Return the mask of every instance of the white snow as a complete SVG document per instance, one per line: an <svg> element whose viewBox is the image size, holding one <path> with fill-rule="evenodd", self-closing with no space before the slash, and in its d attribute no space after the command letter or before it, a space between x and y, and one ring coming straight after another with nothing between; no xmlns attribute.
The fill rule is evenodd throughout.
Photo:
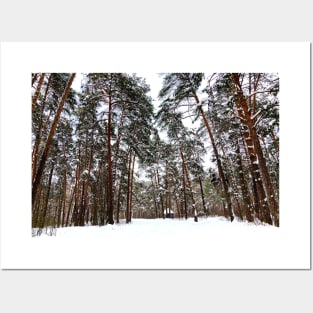
<svg viewBox="0 0 313 313"><path fill-rule="evenodd" d="M31 238L38 255L32 264L33 268L58 268L83 269L87 268L106 269L219 269L273 268L277 267L276 248L275 243L279 236L279 228L273 226L249 223L236 220L232 223L224 218L220 217L212 217L208 218L200 218L196 224L193 218L186 219L133 219L130 224L123 223L103 226L70 227L57 229L55 237L44 234Z"/></svg>

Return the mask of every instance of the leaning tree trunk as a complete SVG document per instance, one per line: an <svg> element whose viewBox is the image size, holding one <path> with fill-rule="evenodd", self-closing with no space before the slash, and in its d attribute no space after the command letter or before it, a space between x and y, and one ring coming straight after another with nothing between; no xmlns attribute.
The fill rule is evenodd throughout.
<svg viewBox="0 0 313 313"><path fill-rule="evenodd" d="M52 141L57 125L63 108L69 93L72 84L76 74L74 72L70 77L63 94L57 109L57 111L49 133L43 153L40 161L34 182L32 188L32 206L34 205L36 197L37 192L45 166L45 165L48 155Z"/></svg>
<svg viewBox="0 0 313 313"><path fill-rule="evenodd" d="M234 216L233 214L231 200L229 195L227 182L226 179L220 158L216 147L214 138L210 127L206 116L202 108L200 106L200 112L202 116L203 120L208 132L211 142L213 150L217 163L218 171L222 185L223 194L225 198L227 206L227 211L229 216L232 222L234 220ZM197 97L196 99L197 103L199 103L199 99Z"/></svg>
<svg viewBox="0 0 313 313"><path fill-rule="evenodd" d="M234 220L233 210L232 209L232 205L228 189L226 178L223 170L221 161L216 147L214 138L207 118L201 106L199 106L200 113L202 117L204 123L209 135L211 142L213 150L217 163L218 170L220 178L222 185L223 193L226 201L227 209L227 214L229 215L231 222ZM199 105L200 101L195 90L192 90L192 94L195 100L197 105Z"/></svg>

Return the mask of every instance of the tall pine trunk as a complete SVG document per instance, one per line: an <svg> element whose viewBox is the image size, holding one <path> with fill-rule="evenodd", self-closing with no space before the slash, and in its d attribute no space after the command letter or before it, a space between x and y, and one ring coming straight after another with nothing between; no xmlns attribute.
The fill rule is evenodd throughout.
<svg viewBox="0 0 313 313"><path fill-rule="evenodd" d="M107 194L107 223L112 225L114 224L114 220L113 197L113 190L112 173L112 169L111 148L111 131L112 101L111 94L109 97L109 103L108 120L107 141L107 166L108 170L107 185L108 189Z"/></svg>
<svg viewBox="0 0 313 313"><path fill-rule="evenodd" d="M131 174L130 191L130 196L129 213L129 222L131 222L132 216L132 205L133 201L132 200L133 196L133 192L134 176L134 171L135 157L136 157L134 153L133 159L131 165Z"/></svg>
<svg viewBox="0 0 313 313"><path fill-rule="evenodd" d="M265 158L264 157L256 130L254 126L254 121L252 117L248 106L247 101L243 93L242 88L240 81L239 74L237 73L233 73L232 76L234 83L236 87L237 97L237 106L241 108L240 113L241 111L245 118L240 120L244 123L247 128L247 132L250 136L252 142L255 149L255 152L259 159L256 159L256 156L252 157L256 160L252 163L255 164L259 164L259 168L262 172L262 176L266 193L266 197L263 199L261 199L264 207L268 205L272 216L274 221L275 226L279 226L279 222L278 205L275 199L273 187L270 178L267 167ZM264 211L268 219L268 212Z"/></svg>
<svg viewBox="0 0 313 313"><path fill-rule="evenodd" d="M253 208L252 203L251 203L248 189L246 180L244 176L243 167L241 157L239 143L236 148L236 155L237 167L239 182L241 191L241 195L243 200L244 213L246 218L249 222L253 222L253 218L252 214Z"/></svg>
<svg viewBox="0 0 313 313"><path fill-rule="evenodd" d="M129 223L130 221L130 202L131 178L131 168L132 154L130 149L128 156L128 166L127 171L128 176L127 181L127 191L126 208L126 223Z"/></svg>
<svg viewBox="0 0 313 313"><path fill-rule="evenodd" d="M182 157L182 192L183 194L181 198L181 202L185 203L184 204L184 210L185 218L187 221L188 216L187 201L186 191L186 187L185 170L185 166Z"/></svg>
<svg viewBox="0 0 313 313"><path fill-rule="evenodd" d="M192 190L192 185L189 174L188 169L185 162L183 153L182 149L180 149L181 155L182 160L185 172L188 185L188 188L190 192L190 194L192 201L192 210L191 215L192 213L194 217L194 221L197 222L198 220L196 205L194 197L193 188Z"/></svg>
<svg viewBox="0 0 313 313"><path fill-rule="evenodd" d="M68 207L66 218L65 225L63 226L68 227L69 225L69 220L71 212L72 205L75 193L76 187L76 182L75 185L71 194L70 201Z"/></svg>
<svg viewBox="0 0 313 313"><path fill-rule="evenodd" d="M153 177L151 177L151 181L152 191L153 198L155 210L155 218L159 217L158 216L158 210L159 212L156 196L155 187Z"/></svg>
<svg viewBox="0 0 313 313"><path fill-rule="evenodd" d="M121 177L118 190L117 201L116 219L116 223L119 223L120 216L120 212L121 198L121 194L123 182L124 179L122 174Z"/></svg>

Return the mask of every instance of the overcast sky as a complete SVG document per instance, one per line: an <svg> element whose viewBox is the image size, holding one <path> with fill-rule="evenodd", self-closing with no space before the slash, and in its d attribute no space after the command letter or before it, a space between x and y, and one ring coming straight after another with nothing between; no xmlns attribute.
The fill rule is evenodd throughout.
<svg viewBox="0 0 313 313"><path fill-rule="evenodd" d="M76 73L75 79L74 80L72 84L72 88L79 92L80 92L81 82L81 81L83 77L81 73Z"/></svg>

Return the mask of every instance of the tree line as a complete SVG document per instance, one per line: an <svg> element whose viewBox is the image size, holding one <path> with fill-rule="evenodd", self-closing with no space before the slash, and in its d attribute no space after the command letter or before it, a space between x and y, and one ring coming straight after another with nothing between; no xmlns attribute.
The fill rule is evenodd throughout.
<svg viewBox="0 0 313 313"><path fill-rule="evenodd" d="M251 222L259 221L279 227L279 79L276 73L162 73L163 85L159 93L159 107L154 109L153 100L149 95L150 87L145 80L135 74L117 73L84 73L80 91L73 90L72 85L76 73L32 73L32 228L114 224L122 219L129 223L133 217L154 218L163 218L172 211L175 217L186 218L193 216L196 222L198 216L223 215L231 221L235 218ZM211 166L207 169L203 158L211 153ZM137 173L145 173L144 180ZM160 134L166 131L166 138Z"/></svg>

